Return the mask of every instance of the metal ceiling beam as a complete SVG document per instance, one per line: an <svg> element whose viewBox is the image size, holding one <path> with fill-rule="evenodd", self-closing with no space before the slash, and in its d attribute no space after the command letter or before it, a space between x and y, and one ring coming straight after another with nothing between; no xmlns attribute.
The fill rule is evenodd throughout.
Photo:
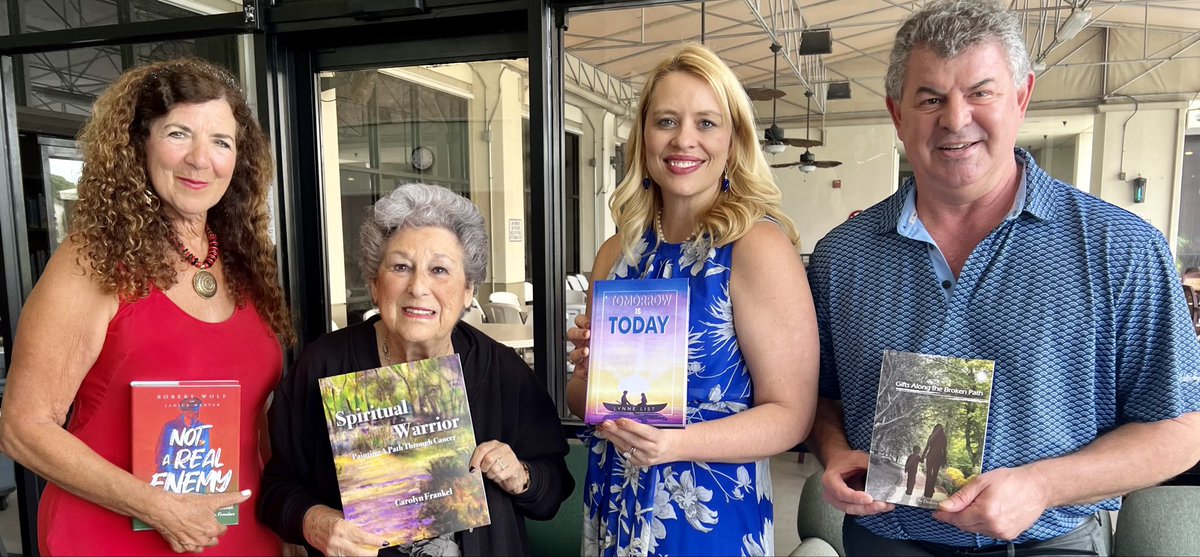
<svg viewBox="0 0 1200 557"><path fill-rule="evenodd" d="M773 27L767 23L762 14L752 0L744 0L747 7L772 42L776 44L787 45L775 31ZM789 46L782 51L784 59L804 88L817 93L813 84L808 81L792 58L791 52L793 48ZM817 95L818 99L816 103L820 112L824 114L825 108L823 94ZM796 14L796 18L803 20L798 8L789 0ZM776 15L774 2L771 2L771 18L775 19ZM780 19L784 17L782 7L779 14ZM798 53L798 43L795 48Z"/></svg>

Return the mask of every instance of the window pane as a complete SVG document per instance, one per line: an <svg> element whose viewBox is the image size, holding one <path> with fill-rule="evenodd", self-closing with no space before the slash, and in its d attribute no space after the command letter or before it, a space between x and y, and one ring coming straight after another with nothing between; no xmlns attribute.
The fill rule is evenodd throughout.
<svg viewBox="0 0 1200 557"><path fill-rule="evenodd" d="M126 69L147 62L185 56L196 56L207 59L238 73L236 49L238 43L234 36L120 46L92 47L24 55L19 57L27 79L19 86L25 86L25 107L63 114L87 116L97 96ZM132 60L132 64L126 65L125 60Z"/></svg>
<svg viewBox="0 0 1200 557"><path fill-rule="evenodd" d="M1200 135L1186 135L1184 143L1183 171L1182 173L1183 185L1181 193L1179 215L1179 232L1176 249L1178 262L1181 273L1200 267ZM1185 281L1200 287L1200 278L1193 270L1193 276L1186 277Z"/></svg>
<svg viewBox="0 0 1200 557"><path fill-rule="evenodd" d="M69 2L58 0L17 0L21 16L19 32L28 33L117 24L121 22L118 16L117 3L103 0L80 0Z"/></svg>
<svg viewBox="0 0 1200 557"><path fill-rule="evenodd" d="M131 4L132 12L131 20L135 22L167 19L199 15L211 15L242 12L242 0L132 0Z"/></svg>
<svg viewBox="0 0 1200 557"><path fill-rule="evenodd" d="M16 5L21 13L19 33L27 33L71 29L135 22L153 21L201 15L236 13L242 11L242 0L131 0L127 2L115 2L111 0L8 0L6 4L10 7ZM9 15L6 10L0 17L0 22L4 22L3 34L8 34L7 22Z"/></svg>
<svg viewBox="0 0 1200 557"><path fill-rule="evenodd" d="M321 75L320 130L323 148L323 171L332 325L339 328L359 322L373 307L370 291L358 268L359 229L369 207L400 184L421 182L445 186L475 203L484 217L490 239L490 261L484 281L478 285L476 300L479 309L465 316L487 334L519 350L532 363L534 305L527 266L528 220L527 172L522 152L527 141L523 123L527 113L527 65L521 60L325 72ZM507 297L511 306L492 301Z"/></svg>

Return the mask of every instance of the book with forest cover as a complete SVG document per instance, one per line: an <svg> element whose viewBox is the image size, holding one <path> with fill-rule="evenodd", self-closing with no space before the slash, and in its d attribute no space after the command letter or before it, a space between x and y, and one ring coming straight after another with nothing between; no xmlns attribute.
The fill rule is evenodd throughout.
<svg viewBox="0 0 1200 557"><path fill-rule="evenodd" d="M459 355L446 356L321 378L319 387L338 479L345 519L388 540L391 545L403 545L491 523L480 471L469 471L469 463L476 444Z"/></svg>
<svg viewBox="0 0 1200 557"><path fill-rule="evenodd" d="M132 474L156 487L175 493L209 494L239 491L240 384L234 380L199 380L195 381L131 381L131 422ZM235 505L216 510L216 519L224 525L238 525L239 507ZM152 528L134 517L132 526L135 531Z"/></svg>
<svg viewBox="0 0 1200 557"><path fill-rule="evenodd" d="M658 427L684 427L686 414L689 308L689 284L687 279L648 279L644 280L604 280L593 283L591 330L585 424L595 424L623 417Z"/></svg>
<svg viewBox="0 0 1200 557"><path fill-rule="evenodd" d="M931 509L960 489L980 471L985 441L995 363L991 360L961 358L886 350L883 354L873 427L870 456L865 490L876 500Z"/></svg>

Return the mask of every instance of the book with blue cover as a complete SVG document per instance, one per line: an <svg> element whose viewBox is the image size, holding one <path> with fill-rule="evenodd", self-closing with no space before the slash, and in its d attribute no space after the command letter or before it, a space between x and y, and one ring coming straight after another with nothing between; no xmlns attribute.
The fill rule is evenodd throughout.
<svg viewBox="0 0 1200 557"><path fill-rule="evenodd" d="M995 362L991 360L962 358L887 350L883 353L865 490L876 500L936 510L939 503L960 489L981 471Z"/></svg>
<svg viewBox="0 0 1200 557"><path fill-rule="evenodd" d="M686 416L687 366L688 361L689 285L687 279L597 280L593 286L590 348L585 423L595 425L607 420L626 418L657 427L684 427Z"/></svg>

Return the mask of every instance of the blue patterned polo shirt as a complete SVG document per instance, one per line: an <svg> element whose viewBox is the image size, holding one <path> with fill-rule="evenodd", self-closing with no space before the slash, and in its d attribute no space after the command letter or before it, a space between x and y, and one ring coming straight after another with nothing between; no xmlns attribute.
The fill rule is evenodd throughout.
<svg viewBox="0 0 1200 557"><path fill-rule="evenodd" d="M897 229L905 202L915 187L911 178L893 195L834 229L817 244L807 270L816 305L821 345L820 396L843 401L845 429L851 448L868 452L882 355L885 349L994 360L996 365L982 471L1021 465L1074 452L1124 423L1157 421L1200 410L1200 347L1188 316L1172 254L1160 232L1135 215L1057 181L1041 170L1027 152L1016 148L1015 155L1024 169L1025 197L1018 216L1006 219L972 251L948 295L930 260L931 242L904 237ZM879 536L975 547L1002 543L934 520L928 510L898 505L894 511L857 520ZM1048 539L1069 532L1096 510L1119 508L1119 498L1096 503L1048 509L1016 542Z"/></svg>

